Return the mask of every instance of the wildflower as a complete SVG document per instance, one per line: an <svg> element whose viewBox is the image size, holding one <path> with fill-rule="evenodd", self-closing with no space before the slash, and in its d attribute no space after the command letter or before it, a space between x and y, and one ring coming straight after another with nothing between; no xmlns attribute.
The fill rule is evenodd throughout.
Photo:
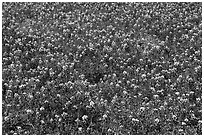
<svg viewBox="0 0 204 137"><path fill-rule="evenodd" d="M11 104L7 104L7 107L11 107Z"/></svg>
<svg viewBox="0 0 204 137"><path fill-rule="evenodd" d="M29 109L27 109L26 112L28 113L32 113L33 111Z"/></svg>
<svg viewBox="0 0 204 137"><path fill-rule="evenodd" d="M3 118L5 119L3 120L8 121L9 120L9 116L7 116Z"/></svg>
<svg viewBox="0 0 204 137"><path fill-rule="evenodd" d="M109 132L113 131L109 128L108 131Z"/></svg>
<svg viewBox="0 0 204 137"><path fill-rule="evenodd" d="M158 99L159 97L159 95L155 94L157 95L153 95L154 100L155 99Z"/></svg>
<svg viewBox="0 0 204 137"><path fill-rule="evenodd" d="M57 118L61 117L59 115L55 115L56 119Z"/></svg>
<svg viewBox="0 0 204 137"><path fill-rule="evenodd" d="M155 91L155 88L154 87L150 87L151 90L154 91Z"/></svg>
<svg viewBox="0 0 204 137"><path fill-rule="evenodd" d="M103 116L103 119L107 118L107 115L105 113Z"/></svg>
<svg viewBox="0 0 204 137"><path fill-rule="evenodd" d="M28 98L33 99L33 95L32 94L28 94Z"/></svg>
<svg viewBox="0 0 204 137"><path fill-rule="evenodd" d="M84 121L88 118L87 114L86 116L85 114L82 118Z"/></svg>
<svg viewBox="0 0 204 137"><path fill-rule="evenodd" d="M159 118L157 118L153 121L155 121L155 123L159 123L160 122Z"/></svg>
<svg viewBox="0 0 204 137"><path fill-rule="evenodd" d="M179 65L179 62L174 62L175 67L176 66Z"/></svg>
<svg viewBox="0 0 204 137"><path fill-rule="evenodd" d="M42 111L46 108L42 107L41 106L40 111Z"/></svg>
<svg viewBox="0 0 204 137"><path fill-rule="evenodd" d="M115 78L117 76L114 72L113 74L113 78Z"/></svg>
<svg viewBox="0 0 204 137"><path fill-rule="evenodd" d="M73 95L70 99L70 100L74 100L75 98ZM66 102L69 103L71 101Z"/></svg>
<svg viewBox="0 0 204 137"><path fill-rule="evenodd" d="M18 130L21 130L22 128L20 126L16 126Z"/></svg>
<svg viewBox="0 0 204 137"><path fill-rule="evenodd" d="M123 95L124 93L126 96L127 92L128 91L123 91Z"/></svg>
<svg viewBox="0 0 204 137"><path fill-rule="evenodd" d="M122 129L124 126L122 125L118 126Z"/></svg>
<svg viewBox="0 0 204 137"><path fill-rule="evenodd" d="M66 116L67 114L68 113L64 112L60 115L62 116Z"/></svg>
<svg viewBox="0 0 204 137"><path fill-rule="evenodd" d="M200 124L202 124L202 121L200 120L197 122Z"/></svg>
<svg viewBox="0 0 204 137"><path fill-rule="evenodd" d="M59 94L57 94L57 97L61 97L61 95Z"/></svg>
<svg viewBox="0 0 204 137"><path fill-rule="evenodd" d="M141 77L144 78L146 77L146 74L142 74Z"/></svg>
<svg viewBox="0 0 204 137"><path fill-rule="evenodd" d="M128 74L127 71L123 71L124 76L125 75Z"/></svg>
<svg viewBox="0 0 204 137"><path fill-rule="evenodd" d="M183 129L180 129L177 131L182 132L183 132Z"/></svg>
<svg viewBox="0 0 204 137"><path fill-rule="evenodd" d="M141 95L142 97L142 93L138 93L139 98Z"/></svg>
<svg viewBox="0 0 204 137"><path fill-rule="evenodd" d="M57 121L61 122L62 120L62 118L58 118L60 119Z"/></svg>
<svg viewBox="0 0 204 137"><path fill-rule="evenodd" d="M43 124L45 123L44 120L39 121Z"/></svg>
<svg viewBox="0 0 204 137"><path fill-rule="evenodd" d="M74 121L78 123L79 122L80 122L79 118L78 118Z"/></svg>
<svg viewBox="0 0 204 137"><path fill-rule="evenodd" d="M173 101L172 97L169 97L168 101L169 99L169 101Z"/></svg>
<svg viewBox="0 0 204 137"><path fill-rule="evenodd" d="M127 84L130 84L130 82L131 81L127 80Z"/></svg>
<svg viewBox="0 0 204 137"><path fill-rule="evenodd" d="M51 118L50 121L51 122L55 121Z"/></svg>
<svg viewBox="0 0 204 137"><path fill-rule="evenodd" d="M117 95L115 95L112 100L111 103L115 104L113 103L115 103L117 99Z"/></svg>
<svg viewBox="0 0 204 137"><path fill-rule="evenodd" d="M175 120L177 117L178 116L174 115L171 117Z"/></svg>
<svg viewBox="0 0 204 137"><path fill-rule="evenodd" d="M42 93L44 90L45 92L45 87L43 85L41 88Z"/></svg>
<svg viewBox="0 0 204 137"><path fill-rule="evenodd" d="M120 102L122 103L120 104L123 104L124 106L125 102L124 100Z"/></svg>
<svg viewBox="0 0 204 137"><path fill-rule="evenodd" d="M132 121L135 122L139 122L139 120L134 118L132 118Z"/></svg>
<svg viewBox="0 0 204 137"><path fill-rule="evenodd" d="M145 107L140 107L140 111L144 111L145 109Z"/></svg>
<svg viewBox="0 0 204 137"><path fill-rule="evenodd" d="M197 99L196 97L196 102L200 102L201 100L201 98L199 96Z"/></svg>
<svg viewBox="0 0 204 137"><path fill-rule="evenodd" d="M41 114L37 111L36 114L37 115Z"/></svg>
<svg viewBox="0 0 204 137"><path fill-rule="evenodd" d="M90 102L90 106L92 106L93 107L95 103L92 101Z"/></svg>
<svg viewBox="0 0 204 137"><path fill-rule="evenodd" d="M82 131L82 127L80 127L77 129L81 132Z"/></svg>
<svg viewBox="0 0 204 137"><path fill-rule="evenodd" d="M177 95L181 94L179 92L175 92L176 96Z"/></svg>
<svg viewBox="0 0 204 137"><path fill-rule="evenodd" d="M117 82L116 87L120 87L120 86Z"/></svg>
<svg viewBox="0 0 204 137"><path fill-rule="evenodd" d="M91 130L91 127L90 129L88 126L87 131Z"/></svg>
<svg viewBox="0 0 204 137"><path fill-rule="evenodd" d="M89 96L90 94L90 92L85 92L85 96Z"/></svg>
<svg viewBox="0 0 204 137"><path fill-rule="evenodd" d="M15 92L14 97L18 97L20 96L16 93Z"/></svg>
<svg viewBox="0 0 204 137"><path fill-rule="evenodd" d="M167 106L168 105L167 101L164 101L164 106Z"/></svg>
<svg viewBox="0 0 204 137"><path fill-rule="evenodd" d="M77 109L79 107L77 105L73 105L73 108Z"/></svg>
<svg viewBox="0 0 204 137"><path fill-rule="evenodd" d="M160 106L159 109L161 110L165 110L165 107L164 106Z"/></svg>

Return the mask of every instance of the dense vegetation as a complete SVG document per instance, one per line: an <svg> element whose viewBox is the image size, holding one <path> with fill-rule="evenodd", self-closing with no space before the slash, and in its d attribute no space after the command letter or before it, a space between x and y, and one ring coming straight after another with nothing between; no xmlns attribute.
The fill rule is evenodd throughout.
<svg viewBox="0 0 204 137"><path fill-rule="evenodd" d="M138 134L146 135L151 134L172 134L176 135L183 134L202 135L202 61L201 57L202 37L202 3L86 3L24 3L14 2L2 4L2 98L3 134L86 134L129 134L133 135Z"/></svg>

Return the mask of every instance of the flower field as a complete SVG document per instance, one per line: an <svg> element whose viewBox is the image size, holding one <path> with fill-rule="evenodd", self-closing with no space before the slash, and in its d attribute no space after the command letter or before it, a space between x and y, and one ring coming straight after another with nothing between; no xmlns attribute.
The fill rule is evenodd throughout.
<svg viewBox="0 0 204 137"><path fill-rule="evenodd" d="M18 2L4 3L2 5L2 129L4 135L103 135L202 135L202 129L202 45L202 3L190 2L186 3L164 2L146 2L142 3L120 2L81 3L45 2L28 2L24 3Z"/></svg>

